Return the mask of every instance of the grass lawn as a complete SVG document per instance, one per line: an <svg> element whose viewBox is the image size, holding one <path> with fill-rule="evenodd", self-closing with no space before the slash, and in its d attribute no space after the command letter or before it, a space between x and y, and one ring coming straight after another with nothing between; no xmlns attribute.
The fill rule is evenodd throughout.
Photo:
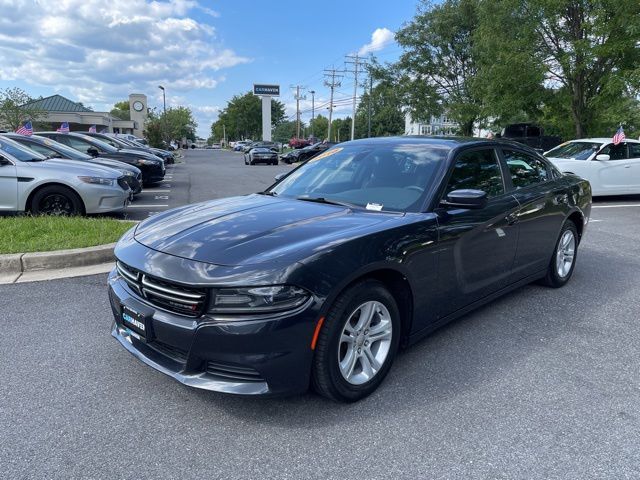
<svg viewBox="0 0 640 480"><path fill-rule="evenodd" d="M124 222L106 218L62 217L47 217L14 216L10 217L0 217L0 254L36 252L86 247L115 242L132 226L133 222Z"/></svg>

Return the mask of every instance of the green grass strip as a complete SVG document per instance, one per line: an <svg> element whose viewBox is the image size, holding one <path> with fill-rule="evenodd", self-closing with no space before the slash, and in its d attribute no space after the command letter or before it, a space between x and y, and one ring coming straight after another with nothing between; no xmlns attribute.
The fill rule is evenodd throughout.
<svg viewBox="0 0 640 480"><path fill-rule="evenodd" d="M133 224L132 222L123 222L108 218L62 217L45 217L17 216L15 217L0 217L0 254L35 252L49 251L87 247L116 242Z"/></svg>

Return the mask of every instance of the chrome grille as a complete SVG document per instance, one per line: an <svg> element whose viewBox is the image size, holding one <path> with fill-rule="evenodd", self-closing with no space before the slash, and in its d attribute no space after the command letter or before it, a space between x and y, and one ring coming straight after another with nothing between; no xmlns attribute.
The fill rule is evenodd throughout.
<svg viewBox="0 0 640 480"><path fill-rule="evenodd" d="M134 292L155 306L159 308L183 315L193 317L200 316L203 312L206 302L206 291L202 289L193 289L155 278L126 265L119 261L117 263L117 269L120 275Z"/></svg>

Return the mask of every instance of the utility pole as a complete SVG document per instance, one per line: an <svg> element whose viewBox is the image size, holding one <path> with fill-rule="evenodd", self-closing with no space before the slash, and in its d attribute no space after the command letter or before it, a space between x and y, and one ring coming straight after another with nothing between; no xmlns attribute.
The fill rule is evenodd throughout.
<svg viewBox="0 0 640 480"><path fill-rule="evenodd" d="M296 138L300 138L300 111L299 104L300 100L306 99L306 96L300 96L300 89L305 90L305 87L298 85L290 87L296 89L295 100L296 98Z"/></svg>
<svg viewBox="0 0 640 480"><path fill-rule="evenodd" d="M325 69L325 77L327 78L324 83L328 87L330 88L329 118L328 121L328 133L327 135L328 141L331 141L331 131L332 115L333 105L334 89L341 86L341 79L342 77L335 68L330 69Z"/></svg>
<svg viewBox="0 0 640 480"><path fill-rule="evenodd" d="M314 124L313 126L314 120L314 97L316 92L314 90L310 90L310 92L312 96L312 118L310 124L311 122L311 136L314 136Z"/></svg>
<svg viewBox="0 0 640 480"><path fill-rule="evenodd" d="M369 91L368 112L368 133L367 137L370 138L371 136L371 118L372 96L373 78L371 74L371 72L369 78L370 82Z"/></svg>
<svg viewBox="0 0 640 480"><path fill-rule="evenodd" d="M353 64L354 68L353 70L346 70L354 74L354 89L352 109L351 136L351 140L354 140L355 132L355 123L356 111L357 99L358 79L359 67L363 67L367 65L359 56L360 55L356 53L355 55L347 55L345 63L348 64Z"/></svg>
<svg viewBox="0 0 640 480"><path fill-rule="evenodd" d="M222 143L223 148L226 148L226 127L224 123L223 126L223 145Z"/></svg>

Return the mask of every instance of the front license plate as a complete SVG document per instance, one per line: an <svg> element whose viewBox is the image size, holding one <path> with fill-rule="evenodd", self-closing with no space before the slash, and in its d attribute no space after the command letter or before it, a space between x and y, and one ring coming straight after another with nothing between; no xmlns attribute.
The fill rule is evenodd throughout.
<svg viewBox="0 0 640 480"><path fill-rule="evenodd" d="M122 321L125 326L129 328L143 337L146 337L147 333L147 326L146 321L144 315L137 312L128 307L123 305L122 307L121 314Z"/></svg>

